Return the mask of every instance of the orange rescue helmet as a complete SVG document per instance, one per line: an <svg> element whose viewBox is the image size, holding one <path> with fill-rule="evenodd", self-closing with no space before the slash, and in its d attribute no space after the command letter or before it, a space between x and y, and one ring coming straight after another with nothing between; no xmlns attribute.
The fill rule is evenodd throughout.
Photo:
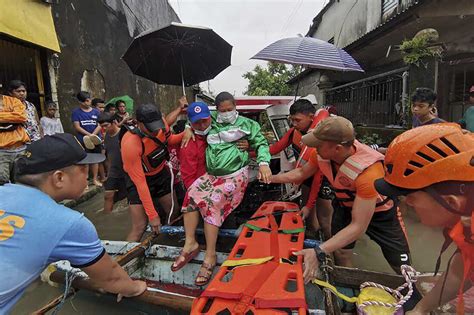
<svg viewBox="0 0 474 315"><path fill-rule="evenodd" d="M457 123L441 123L419 127L407 131L395 138L388 148L385 158L385 178L377 181L375 186L380 193L393 196L405 194L410 191L421 189L437 183L449 181L459 181L474 182L474 135L463 130ZM398 187L399 193L395 192Z"/></svg>

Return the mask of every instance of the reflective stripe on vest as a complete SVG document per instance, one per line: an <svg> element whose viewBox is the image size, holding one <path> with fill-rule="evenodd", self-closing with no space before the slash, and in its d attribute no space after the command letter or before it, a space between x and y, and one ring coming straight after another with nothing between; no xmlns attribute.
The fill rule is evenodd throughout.
<svg viewBox="0 0 474 315"><path fill-rule="evenodd" d="M383 155L367 146L355 140L354 145L356 150L355 154L346 159L339 169L334 179L333 174L331 161L322 159L318 156L318 161L321 171L328 180L335 191L336 201L340 202L342 206L352 208L356 195L355 181L362 172L373 164L383 161L384 157ZM379 195L378 194L375 212L390 210L394 205L393 201L386 197Z"/></svg>

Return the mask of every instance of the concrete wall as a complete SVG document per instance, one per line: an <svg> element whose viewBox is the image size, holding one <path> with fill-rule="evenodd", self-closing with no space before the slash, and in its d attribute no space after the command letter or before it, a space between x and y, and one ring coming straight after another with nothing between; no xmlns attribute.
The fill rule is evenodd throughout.
<svg viewBox="0 0 474 315"><path fill-rule="evenodd" d="M54 63L52 59L49 64L54 65L50 71L52 86L56 85L56 93L52 97L59 103L61 118L66 130L71 131L70 114L77 105L74 95L81 89L89 90L96 97L106 98L127 94L131 96L137 104L148 102L154 102L166 113L177 104L177 99L182 93L180 87L160 86L152 82L133 75L121 57L128 47L134 37L146 29L161 27L173 21L179 21L178 17L166 0L108 0L100 1L68 0L53 5L53 15L61 47L61 52ZM190 89L188 95L193 95Z"/></svg>
<svg viewBox="0 0 474 315"><path fill-rule="evenodd" d="M341 1L334 1L322 16L317 28L311 37L322 39L327 41L334 37L334 44L339 47L344 47L357 39L380 24L381 18L381 1L367 0L345 0Z"/></svg>

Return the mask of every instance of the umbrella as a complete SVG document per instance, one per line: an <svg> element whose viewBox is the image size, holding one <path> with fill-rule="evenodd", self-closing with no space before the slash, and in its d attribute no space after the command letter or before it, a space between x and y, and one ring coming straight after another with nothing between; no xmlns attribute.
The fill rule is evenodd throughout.
<svg viewBox="0 0 474 315"><path fill-rule="evenodd" d="M136 37L134 39L122 58L127 64L133 73L160 84L179 85L186 86L193 85L213 78L230 65L232 46L210 28L190 26L174 22L163 28L144 32Z"/></svg>
<svg viewBox="0 0 474 315"><path fill-rule="evenodd" d="M133 114L133 107L134 103L133 99L130 96L126 95L122 95L124 96L120 96L114 97L111 99L107 101L106 106L110 104L114 104L118 101L120 100L124 102L126 107L126 109L129 114Z"/></svg>
<svg viewBox="0 0 474 315"><path fill-rule="evenodd" d="M365 72L358 63L345 51L329 43L322 40L310 37L295 37L282 39L275 42L266 47L250 59L257 59L296 65L300 65L305 67L341 71L354 71Z"/></svg>

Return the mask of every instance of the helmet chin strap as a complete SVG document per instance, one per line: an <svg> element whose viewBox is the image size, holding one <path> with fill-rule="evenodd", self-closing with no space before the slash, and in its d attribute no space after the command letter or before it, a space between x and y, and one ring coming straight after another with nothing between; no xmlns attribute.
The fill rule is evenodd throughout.
<svg viewBox="0 0 474 315"><path fill-rule="evenodd" d="M464 232L466 241L470 243L474 243L474 185L468 185L460 184L460 195L467 196L467 201L464 209L460 210L453 208L434 188L430 187L423 189L425 191L431 196L442 206L447 210L455 214L459 215L463 217L467 217L471 219L470 227L468 226L465 227Z"/></svg>

